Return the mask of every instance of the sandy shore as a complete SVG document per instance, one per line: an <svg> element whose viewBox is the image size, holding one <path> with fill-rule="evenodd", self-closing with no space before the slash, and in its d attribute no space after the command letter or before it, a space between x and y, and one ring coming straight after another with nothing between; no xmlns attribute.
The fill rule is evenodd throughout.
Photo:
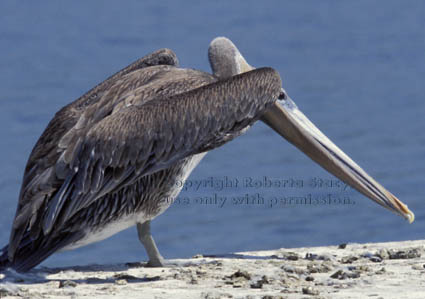
<svg viewBox="0 0 425 299"><path fill-rule="evenodd" d="M254 252L245 252L223 256L197 256L191 259L170 260L170 265L164 268L147 268L141 263L135 263L112 265L95 265L67 268L39 268L25 275L20 275L12 272L0 275L0 297L15 298L117 298L271 298L425 298L425 240L367 244L343 244L336 246L284 249Z"/></svg>

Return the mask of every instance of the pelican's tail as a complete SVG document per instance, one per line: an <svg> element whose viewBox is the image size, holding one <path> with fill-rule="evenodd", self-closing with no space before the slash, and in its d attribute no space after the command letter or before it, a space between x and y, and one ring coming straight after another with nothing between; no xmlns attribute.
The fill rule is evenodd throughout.
<svg viewBox="0 0 425 299"><path fill-rule="evenodd" d="M0 272L6 269L7 268L11 267L11 263L8 258L8 245L6 245L2 250L1 248L0 255L1 253L0 260Z"/></svg>
<svg viewBox="0 0 425 299"><path fill-rule="evenodd" d="M3 248L0 252L0 271L3 271L8 268L11 268L18 272L26 272L38 265L55 252L76 241L82 238L83 234L79 232L70 232L55 236L44 237L33 240L27 233L21 241L12 261L9 259L8 252L8 245Z"/></svg>

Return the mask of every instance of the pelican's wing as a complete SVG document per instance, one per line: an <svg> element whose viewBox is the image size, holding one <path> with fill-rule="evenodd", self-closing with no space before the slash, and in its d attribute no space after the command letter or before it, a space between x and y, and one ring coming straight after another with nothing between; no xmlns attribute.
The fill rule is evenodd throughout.
<svg viewBox="0 0 425 299"><path fill-rule="evenodd" d="M223 81L215 82L181 94L122 109L118 112L107 117L92 127L83 139L79 139L75 147L71 148L69 154L66 150L57 165L65 164L69 172L53 200L49 202L43 221L43 229L48 232L53 227L59 227L77 212L87 207L107 193L116 191L141 177L169 167L183 158L215 148L239 135L241 131L259 118L265 109L275 102L281 90L281 81L277 72L269 68L263 68L239 75Z"/></svg>
<svg viewBox="0 0 425 299"><path fill-rule="evenodd" d="M74 127L81 116L88 108L97 104L107 91L108 92L120 80L128 74L140 69L143 69L150 66L163 65L178 67L178 60L174 52L169 49L160 49L139 59L113 75L87 92L75 101L64 107L59 111L51 121L35 146L31 154L26 167L21 191L25 191L27 186L35 175L40 173L40 160L44 160L42 164L48 166L54 164L58 158L57 149L58 141L73 127ZM111 107L101 107L105 115ZM151 78L147 74L147 79ZM22 200L20 195L20 201Z"/></svg>
<svg viewBox="0 0 425 299"><path fill-rule="evenodd" d="M16 214L11 233L8 251L9 258L13 259L14 254L25 232L31 229L31 236L34 240L40 232L40 217L47 202L61 187L66 180L64 176L56 166L58 160L65 150L61 145L67 142L72 142L75 136L75 129L80 127L85 123L98 121L110 113L119 100L115 102L109 97L107 103L102 104L102 99L105 99L105 95L117 86L119 82L131 76L134 72L152 66L175 67L179 65L176 55L170 49L160 49L138 60L110 77L73 102L61 109L50 122L33 149L26 166ZM150 79L151 72L146 72L146 78L135 78L141 84ZM119 95L118 90L114 94ZM86 118L91 115L90 119Z"/></svg>

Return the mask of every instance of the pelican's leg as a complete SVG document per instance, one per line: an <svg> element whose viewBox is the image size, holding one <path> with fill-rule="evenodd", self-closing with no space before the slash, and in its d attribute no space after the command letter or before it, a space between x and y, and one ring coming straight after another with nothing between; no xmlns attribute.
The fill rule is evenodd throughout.
<svg viewBox="0 0 425 299"><path fill-rule="evenodd" d="M145 248L148 255L149 259L147 266L154 267L163 267L164 265L165 260L164 259L161 255L159 251L151 234L150 227L150 221L147 221L143 223L137 223L137 225L138 235L139 239Z"/></svg>

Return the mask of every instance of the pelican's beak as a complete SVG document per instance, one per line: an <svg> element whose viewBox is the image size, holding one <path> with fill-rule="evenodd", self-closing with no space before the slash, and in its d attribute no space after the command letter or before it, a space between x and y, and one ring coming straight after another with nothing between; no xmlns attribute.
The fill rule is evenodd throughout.
<svg viewBox="0 0 425 299"><path fill-rule="evenodd" d="M290 142L325 169L366 196L382 206L398 214L407 219L410 223L414 221L414 214L408 209L407 205L404 204L371 177L358 165L331 141L301 112L292 100L288 97L283 89L279 100L274 103L265 113L261 120Z"/></svg>

